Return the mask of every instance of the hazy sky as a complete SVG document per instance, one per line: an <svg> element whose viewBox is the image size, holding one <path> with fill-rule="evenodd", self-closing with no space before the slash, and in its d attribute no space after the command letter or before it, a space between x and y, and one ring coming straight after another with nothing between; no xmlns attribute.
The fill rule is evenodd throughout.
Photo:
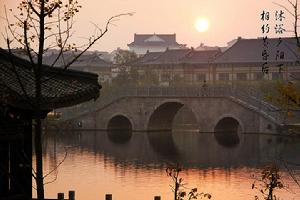
<svg viewBox="0 0 300 200"><path fill-rule="evenodd" d="M197 47L201 43L208 45L213 45L225 46L227 42L239 36L246 38L254 38L262 36L261 29L262 22L259 17L263 10L270 10L272 21L270 30L273 34L267 36L275 36L273 27L275 23L274 16L276 10L281 10L283 9L273 3L275 2L287 5L287 0L146 0L78 0L83 7L77 16L75 29L76 40L80 40L93 32L94 28L91 22L104 26L109 17L120 13L135 12L133 16L126 16L121 18L120 21L116 22L116 26L112 26L107 34L93 49L110 51L118 47L127 48L127 44L131 43L133 40L134 33L176 33L178 43L187 44L187 46ZM195 20L199 17L204 17L208 19L210 24L209 31L200 34L194 27ZM0 16L4 17L3 10L4 4L8 8L15 8L19 1L9 0L0 0ZM284 28L291 30L292 18L286 11L285 15ZM3 28L5 21L1 20L1 27L0 31L3 32ZM1 38L0 46L4 47L3 39ZM285 36L291 36L291 33L285 33Z"/></svg>

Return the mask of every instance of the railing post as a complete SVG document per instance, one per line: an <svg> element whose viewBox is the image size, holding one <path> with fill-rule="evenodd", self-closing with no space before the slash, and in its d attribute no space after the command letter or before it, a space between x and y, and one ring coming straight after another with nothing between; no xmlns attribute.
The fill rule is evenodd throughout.
<svg viewBox="0 0 300 200"><path fill-rule="evenodd" d="M64 200L64 193L58 193L57 195L57 199L60 200Z"/></svg>
<svg viewBox="0 0 300 200"><path fill-rule="evenodd" d="M161 200L161 196L154 196L154 200Z"/></svg>
<svg viewBox="0 0 300 200"><path fill-rule="evenodd" d="M69 200L75 200L75 191L69 191Z"/></svg>
<svg viewBox="0 0 300 200"><path fill-rule="evenodd" d="M105 200L112 200L112 194L106 194L105 196Z"/></svg>

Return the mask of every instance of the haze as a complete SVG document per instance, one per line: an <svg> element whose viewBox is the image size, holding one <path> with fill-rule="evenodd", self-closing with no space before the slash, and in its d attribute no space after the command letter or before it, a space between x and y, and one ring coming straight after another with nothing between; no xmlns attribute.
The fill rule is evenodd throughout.
<svg viewBox="0 0 300 200"><path fill-rule="evenodd" d="M76 18L75 35L75 40L81 41L89 35L93 33L94 27L91 22L98 24L100 26L104 27L107 19L112 16L120 13L135 12L133 16L125 16L115 23L117 25L111 27L109 33L92 49L111 51L119 47L127 49L127 44L133 41L134 33L177 33L177 43L187 44L188 47L197 47L201 43L213 46L224 46L231 40L240 36L246 38L254 38L262 36L260 15L263 10L269 10L272 14L272 19L276 10L284 10L273 3L276 2L289 6L286 0L253 0L249 1L241 0L156 0L149 1L139 0L109 0L105 1L93 0L78 0L83 7ZM200 17L204 17L209 20L210 26L208 31L200 33L194 27L195 20ZM16 8L19 1L5 0L0 0L0 16L4 17L4 4L7 8ZM286 11L285 15L284 28L291 31L292 18ZM1 25L0 32L4 32L5 21L1 19ZM274 30L271 30L272 34L267 35L270 37L279 37L279 35L275 35ZM0 45L4 49L6 45L2 37ZM292 33L287 32L281 36L292 36Z"/></svg>

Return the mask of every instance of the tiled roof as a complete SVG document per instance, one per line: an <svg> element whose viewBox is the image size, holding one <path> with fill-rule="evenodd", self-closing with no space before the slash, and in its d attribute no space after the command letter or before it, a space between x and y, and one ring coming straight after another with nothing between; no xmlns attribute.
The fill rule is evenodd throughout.
<svg viewBox="0 0 300 200"><path fill-rule="evenodd" d="M72 62L71 68L76 69L84 67L107 67L112 65L111 63L107 62L99 57L97 54L84 54L80 56L80 58L73 63ZM69 54L64 54L63 58L61 55L60 57L55 64L56 67L60 67L64 66L64 60L66 64L67 63L73 59L77 55L73 53L67 53ZM52 65L53 63L56 59L58 55L56 54L52 54L49 56L44 57L44 64L48 65Z"/></svg>
<svg viewBox="0 0 300 200"><path fill-rule="evenodd" d="M176 41L176 34L135 34L134 37L134 41L131 43L127 45L130 46L136 46L134 45L141 46L147 46L151 45L166 46L175 45L179 45Z"/></svg>
<svg viewBox="0 0 300 200"><path fill-rule="evenodd" d="M162 54L164 53L162 52L147 52L144 56L140 57L134 64L146 64L154 61Z"/></svg>
<svg viewBox="0 0 300 200"><path fill-rule="evenodd" d="M169 49L171 50L167 50L164 52L149 52L147 53L136 62L135 65L151 65L170 64L202 64L211 62L215 57L221 53L220 50L197 51L196 51L192 49Z"/></svg>
<svg viewBox="0 0 300 200"><path fill-rule="evenodd" d="M216 50L207 50L197 51L193 50L182 59L181 62L185 63L198 64L203 64L211 62L216 58L216 56L220 55L221 53L220 49Z"/></svg>
<svg viewBox="0 0 300 200"><path fill-rule="evenodd" d="M180 63L183 58L192 50L188 49L176 49L168 50L168 49L164 52L153 61L152 61L147 64L175 64Z"/></svg>
<svg viewBox="0 0 300 200"><path fill-rule="evenodd" d="M64 70L47 66L43 66L42 73L42 82L41 86L42 90L42 99L41 101L42 109L47 110L51 110L56 108L70 106L97 98L99 95L101 86L98 83L98 76L95 74L70 70ZM10 54L6 51L0 48L0 103L11 105L15 107L31 110L35 101L35 77L33 71L33 67L30 62Z"/></svg>
<svg viewBox="0 0 300 200"><path fill-rule="evenodd" d="M265 48L269 56L267 60L269 62L294 62L298 60L300 55L297 50L295 38L282 38L279 45L279 38L269 38L266 40L268 43L267 48L264 47L264 43L262 37L257 39L239 39L233 46L228 49L222 54L215 59L214 63L259 63L264 62L262 55L262 53ZM284 59L276 60L277 51L284 52Z"/></svg>

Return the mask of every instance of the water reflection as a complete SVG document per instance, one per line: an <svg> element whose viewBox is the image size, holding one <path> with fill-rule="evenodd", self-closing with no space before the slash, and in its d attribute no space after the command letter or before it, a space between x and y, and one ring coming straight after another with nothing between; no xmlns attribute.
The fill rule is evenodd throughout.
<svg viewBox="0 0 300 200"><path fill-rule="evenodd" d="M235 119L231 117L225 117L218 122L215 128L215 132L214 135L216 140L219 144L229 148L231 148L235 147L240 144L240 137L242 137L242 131L239 122Z"/></svg>
<svg viewBox="0 0 300 200"><path fill-rule="evenodd" d="M221 132L215 132L214 135L218 144L222 145L226 147L231 148L238 146L240 142L240 139L238 133L230 131L225 132L225 131Z"/></svg>
<svg viewBox="0 0 300 200"><path fill-rule="evenodd" d="M127 129L123 130L109 130L107 133L109 140L114 143L119 144L123 144L128 143L132 136L132 131Z"/></svg>
<svg viewBox="0 0 300 200"><path fill-rule="evenodd" d="M175 143L174 142L172 134L172 132L148 132L147 135L150 146L154 152L155 152L160 155L167 156L171 159L175 159L178 158L179 154L178 150Z"/></svg>
<svg viewBox="0 0 300 200"><path fill-rule="evenodd" d="M168 162L178 163L184 167L183 177L192 186L198 186L202 182L201 190L212 194L214 200L224 200L224 193L228 200L252 199L256 193L251 188L252 180L250 174L260 174L258 167L275 160L279 157L283 158L288 162L300 162L300 138L278 137L253 134L244 135L238 144L230 145L219 142L217 134L207 134L183 132L172 133L166 132L132 133L122 132L115 133L95 132L46 133L44 149L45 153L45 165L46 171L54 168L56 164L60 162L65 152L65 147L69 147L68 158L59 170L58 181L46 186L47 197L55 197L57 192L66 191L72 189L76 190L78 199L87 199L94 200L103 198L105 193L112 193L115 199L123 199L127 200L138 199L152 199L156 195L161 195L163 199L171 199L172 195L169 187L170 181L164 172ZM284 181L289 184L293 193L282 192L283 199L299 199L300 189L294 186L293 182L286 175ZM300 177L300 170L295 166L290 166L295 172L297 177ZM221 137L226 140L225 136Z"/></svg>
<svg viewBox="0 0 300 200"><path fill-rule="evenodd" d="M277 137L265 135L249 134L243 136L243 144L240 143L239 135L226 132L211 134L180 132L173 133L166 132L133 133L130 131L115 130L107 132L74 132L57 136L57 134L46 134L48 135L46 144L51 143L55 144L59 143L66 146L71 146L97 154L102 154L114 158L115 162L124 163L138 163L142 166L155 164L159 165L163 162L171 162L169 161L180 162L185 168L201 168L212 167L214 168L247 166L250 167L259 166L268 161L276 159L280 156L290 160L299 160L300 142L300 138ZM47 148L48 153L56 151Z"/></svg>

